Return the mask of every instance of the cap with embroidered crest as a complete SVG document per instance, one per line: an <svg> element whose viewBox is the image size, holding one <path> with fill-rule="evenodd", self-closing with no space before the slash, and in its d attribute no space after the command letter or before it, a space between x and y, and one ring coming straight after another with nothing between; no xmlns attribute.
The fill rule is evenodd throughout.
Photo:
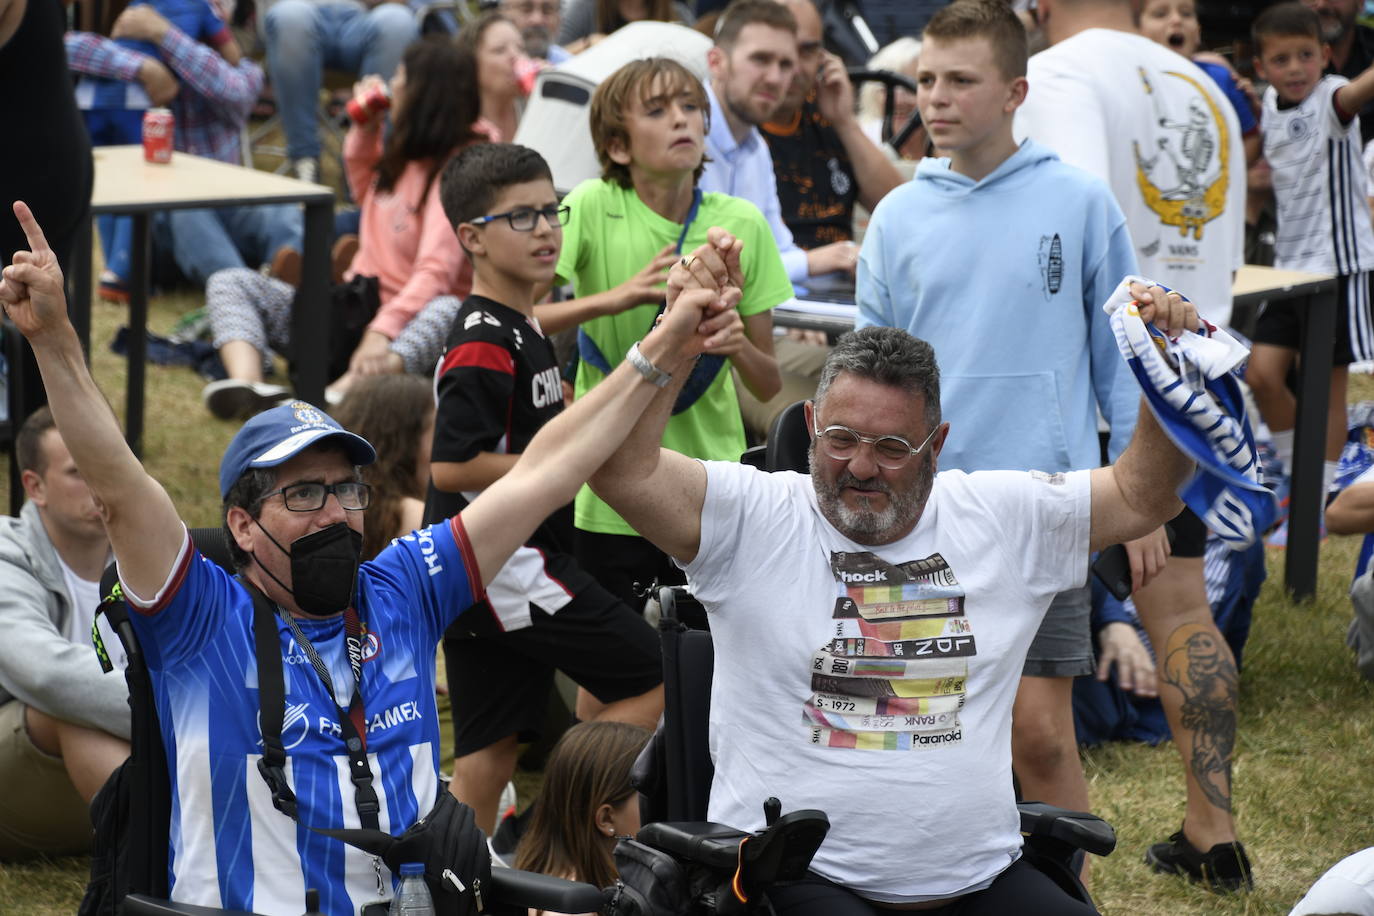
<svg viewBox="0 0 1374 916"><path fill-rule="evenodd" d="M221 461L219 479L222 498L226 497L235 483L249 468L269 468L281 465L308 447L328 438L337 438L344 447L351 463L357 465L372 464L376 459L375 449L364 438L346 430L325 412L304 401L294 401L265 410L246 422L229 444Z"/></svg>

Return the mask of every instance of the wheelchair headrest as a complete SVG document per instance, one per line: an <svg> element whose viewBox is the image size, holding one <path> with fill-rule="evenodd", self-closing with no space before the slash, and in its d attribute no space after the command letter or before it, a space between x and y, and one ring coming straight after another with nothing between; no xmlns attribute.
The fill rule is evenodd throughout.
<svg viewBox="0 0 1374 916"><path fill-rule="evenodd" d="M234 568L228 542L228 535L222 527L220 528L192 528L188 529L193 544L200 553L232 573ZM108 595L118 580L117 564L112 562L105 569L100 580L99 593L102 598Z"/></svg>
<svg viewBox="0 0 1374 916"><path fill-rule="evenodd" d="M228 535L223 527L216 528L189 528L189 534L195 548L204 556L225 569L231 573L235 571L229 544Z"/></svg>
<svg viewBox="0 0 1374 916"><path fill-rule="evenodd" d="M809 454L811 437L805 418L805 401L797 401L785 408L775 419L768 433L765 462L765 468L769 471L780 471L789 470L804 474L809 473L810 461Z"/></svg>

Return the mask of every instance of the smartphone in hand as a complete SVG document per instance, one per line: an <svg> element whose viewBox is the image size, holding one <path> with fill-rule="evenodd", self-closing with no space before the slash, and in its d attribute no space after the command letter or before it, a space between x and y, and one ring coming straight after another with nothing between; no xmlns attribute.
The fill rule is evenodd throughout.
<svg viewBox="0 0 1374 916"><path fill-rule="evenodd" d="M1122 601L1126 600L1132 592L1132 578L1129 557L1124 544L1114 544L1101 551L1091 566L1091 570L1114 597ZM1166 538L1172 548L1176 534L1171 526L1165 525Z"/></svg>

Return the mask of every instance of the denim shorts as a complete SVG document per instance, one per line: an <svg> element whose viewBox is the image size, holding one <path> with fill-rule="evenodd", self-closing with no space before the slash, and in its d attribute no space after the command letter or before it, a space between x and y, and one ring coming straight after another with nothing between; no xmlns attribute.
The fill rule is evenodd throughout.
<svg viewBox="0 0 1374 916"><path fill-rule="evenodd" d="M1090 673L1094 670L1091 625L1091 589L1087 585L1067 590L1055 596L1032 642L1023 667L1023 676L1040 677L1072 677Z"/></svg>

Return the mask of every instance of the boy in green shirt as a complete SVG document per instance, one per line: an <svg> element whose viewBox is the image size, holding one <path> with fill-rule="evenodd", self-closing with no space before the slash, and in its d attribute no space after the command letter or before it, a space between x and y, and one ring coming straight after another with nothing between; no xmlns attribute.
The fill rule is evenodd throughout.
<svg viewBox="0 0 1374 916"><path fill-rule="evenodd" d="M736 329L727 342L703 355L666 428L662 446L701 459L736 460L747 445L730 366L758 399L769 400L782 384L773 354L771 309L792 297L792 289L765 218L752 203L728 195L702 192L696 187L703 165L708 104L702 84L681 63L661 57L628 63L599 86L590 105L590 127L604 176L581 183L564 199L571 215L565 224L556 282L574 284L576 299L536 307L536 313L547 334L578 324L580 362L574 391L579 398L601 381L653 324L658 305L642 304L644 284L657 284L668 259L705 243L708 226L723 226L743 242L742 267L746 279ZM634 581L647 586L655 577L682 581L674 566L585 486L576 498L577 558L604 586L634 606Z"/></svg>

